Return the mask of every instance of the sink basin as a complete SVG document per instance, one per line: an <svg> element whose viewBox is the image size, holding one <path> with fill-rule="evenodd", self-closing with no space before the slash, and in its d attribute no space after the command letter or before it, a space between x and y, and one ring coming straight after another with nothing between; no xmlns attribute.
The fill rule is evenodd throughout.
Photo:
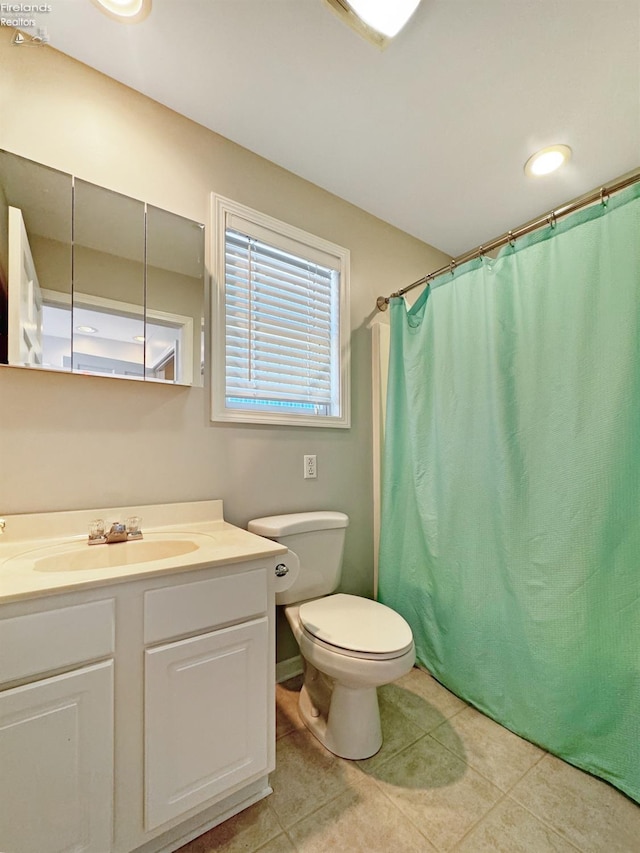
<svg viewBox="0 0 640 853"><path fill-rule="evenodd" d="M28 568L37 572L78 572L131 566L137 564L163 560L188 554L198 550L202 544L212 544L212 538L205 534L192 533L186 534L151 534L144 539L118 543L89 546L86 541L74 541L32 550L8 559L5 564L6 568L23 569Z"/></svg>
<svg viewBox="0 0 640 853"><path fill-rule="evenodd" d="M199 544L186 540L149 541L143 540L96 546L86 546L86 550L70 552L66 551L34 560L33 570L43 572L76 571L111 568L152 561L183 555L198 550Z"/></svg>

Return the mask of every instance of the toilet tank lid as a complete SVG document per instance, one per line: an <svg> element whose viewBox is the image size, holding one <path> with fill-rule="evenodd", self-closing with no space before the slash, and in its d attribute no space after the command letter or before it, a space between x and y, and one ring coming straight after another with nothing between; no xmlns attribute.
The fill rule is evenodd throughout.
<svg viewBox="0 0 640 853"><path fill-rule="evenodd" d="M343 528L347 527L349 522L348 516L344 513L332 511L313 511L299 513L275 515L251 520L247 526L248 530L255 534L274 539L283 536L326 529Z"/></svg>

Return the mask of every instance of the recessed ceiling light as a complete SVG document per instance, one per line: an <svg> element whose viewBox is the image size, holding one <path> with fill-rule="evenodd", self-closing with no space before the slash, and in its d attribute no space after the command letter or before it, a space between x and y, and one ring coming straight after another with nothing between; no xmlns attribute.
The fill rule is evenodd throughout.
<svg viewBox="0 0 640 853"><path fill-rule="evenodd" d="M139 335L133 337L133 340L139 343L144 343L145 341L145 336L141 336Z"/></svg>
<svg viewBox="0 0 640 853"><path fill-rule="evenodd" d="M376 31L389 38L394 37L403 28L417 8L421 0L394 0L390 4L389 0L347 0L348 4L357 16Z"/></svg>
<svg viewBox="0 0 640 853"><path fill-rule="evenodd" d="M530 176L541 176L549 174L559 168L570 159L572 152L570 146L559 144L544 148L532 155L527 161L524 168L526 174Z"/></svg>
<svg viewBox="0 0 640 853"><path fill-rule="evenodd" d="M98 329L94 327L86 325L80 325L75 327L77 332L85 334L93 334L98 332Z"/></svg>
<svg viewBox="0 0 640 853"><path fill-rule="evenodd" d="M327 0L328 4L338 15L358 32L379 46L384 47L387 41L397 35L414 13L421 0L363 0Z"/></svg>
<svg viewBox="0 0 640 853"><path fill-rule="evenodd" d="M92 0L95 6L110 17L118 21L128 23L136 23L145 19L151 10L151 0Z"/></svg>

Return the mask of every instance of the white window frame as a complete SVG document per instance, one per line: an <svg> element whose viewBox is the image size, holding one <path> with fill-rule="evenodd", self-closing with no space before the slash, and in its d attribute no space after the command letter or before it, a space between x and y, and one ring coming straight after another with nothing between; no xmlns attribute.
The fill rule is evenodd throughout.
<svg viewBox="0 0 640 853"><path fill-rule="evenodd" d="M211 342L212 365L211 378L211 420L216 422L252 423L277 425L350 428L350 350L349 281L350 253L348 249L313 235L296 227L214 193L211 193L211 204L213 271ZM282 242L293 241L300 246L300 254L304 257L304 248L308 246L310 257L319 252L331 255L337 263L340 276L339 301L339 337L338 348L340 365L336 365L338 374L338 415L328 415L270 412L228 408L226 404L226 344L225 239L227 227L234 228L231 222L240 218L251 224L260 235L266 230Z"/></svg>

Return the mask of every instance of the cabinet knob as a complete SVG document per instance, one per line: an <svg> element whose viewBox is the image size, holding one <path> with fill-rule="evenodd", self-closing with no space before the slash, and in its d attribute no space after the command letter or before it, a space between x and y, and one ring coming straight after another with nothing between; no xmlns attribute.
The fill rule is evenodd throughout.
<svg viewBox="0 0 640 853"><path fill-rule="evenodd" d="M288 574L289 570L287 566L283 563L279 563L275 568L275 573L278 578L282 577Z"/></svg>

